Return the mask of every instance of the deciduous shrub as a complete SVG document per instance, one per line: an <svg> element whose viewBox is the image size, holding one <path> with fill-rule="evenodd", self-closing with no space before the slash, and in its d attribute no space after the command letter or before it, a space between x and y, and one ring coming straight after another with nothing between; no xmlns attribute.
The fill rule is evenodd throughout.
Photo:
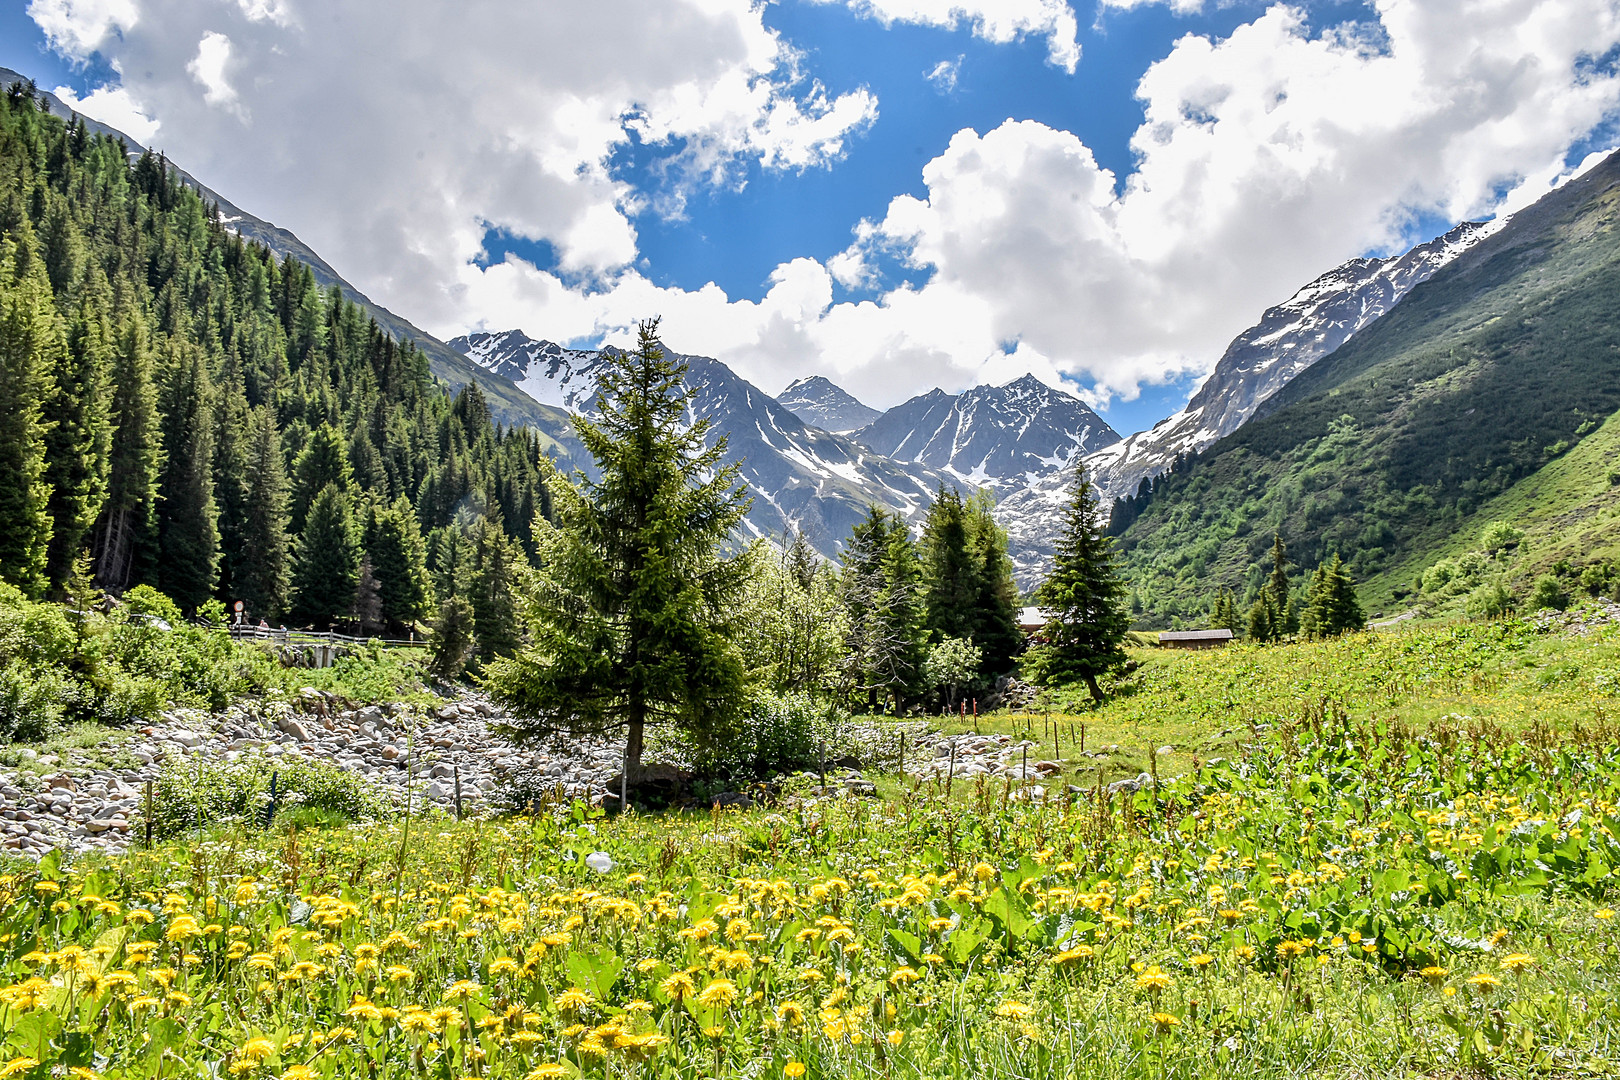
<svg viewBox="0 0 1620 1080"><path fill-rule="evenodd" d="M273 760L257 754L232 761L179 760L165 766L154 789L153 833L165 837L202 824L265 820L272 776L276 778L277 811L307 808L339 814L350 820L382 816L389 808L378 789L358 774L328 762L305 760Z"/></svg>

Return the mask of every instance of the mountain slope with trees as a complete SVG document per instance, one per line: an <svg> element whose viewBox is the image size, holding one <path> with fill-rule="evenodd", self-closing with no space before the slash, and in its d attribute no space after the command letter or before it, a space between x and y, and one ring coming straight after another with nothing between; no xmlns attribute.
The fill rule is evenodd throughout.
<svg viewBox="0 0 1620 1080"><path fill-rule="evenodd" d="M1124 571L1134 584L1133 609L1141 623L1202 620L1219 587L1229 587L1250 604L1268 573L1263 554L1280 533L1304 570L1338 554L1355 578L1368 578L1442 544L1478 506L1566 453L1620 407L1620 160L1612 157L1529 208L1413 290L1390 312L1269 398L1249 423L1168 474L1129 507L1130 521L1120 534Z"/></svg>
<svg viewBox="0 0 1620 1080"><path fill-rule="evenodd" d="M474 606L508 590L512 568L533 550L532 522L550 511L537 456L552 441L530 430L501 428L476 383L454 396L432 376L425 353L393 336L334 286L322 288L312 268L237 233L162 159L57 115L25 84L13 83L0 100L0 578L35 596L60 596L76 558L89 552L98 581L115 593L143 583L159 587L190 613L217 601L243 600L252 619L298 617L321 623L371 614L399 630L428 616L433 593L466 593ZM368 575L381 604L356 603L360 581Z"/></svg>

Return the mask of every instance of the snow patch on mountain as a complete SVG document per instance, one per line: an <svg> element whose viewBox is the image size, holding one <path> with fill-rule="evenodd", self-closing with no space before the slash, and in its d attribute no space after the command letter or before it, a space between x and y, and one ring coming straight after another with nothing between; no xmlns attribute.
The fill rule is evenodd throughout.
<svg viewBox="0 0 1620 1080"><path fill-rule="evenodd" d="M882 413L866 405L825 377L819 375L796 380L775 399L807 424L835 433L848 434L876 420Z"/></svg>
<svg viewBox="0 0 1620 1080"><path fill-rule="evenodd" d="M780 540L788 527L801 530L812 545L831 558L872 503L887 508L915 523L946 476L928 466L893 461L842 436L809 424L716 359L670 354L688 365L687 383L694 395L689 416L712 420L711 439L727 438L726 461L737 464L755 499L743 525L749 536ZM537 401L582 414L592 410L605 353L593 350L572 350L513 330L495 333L482 332L453 339L449 344L481 367L504 376Z"/></svg>
<svg viewBox="0 0 1620 1080"><path fill-rule="evenodd" d="M1465 222L1441 236L1397 256L1379 259L1358 258L1348 261L1307 284L1286 301L1265 311L1259 322L1236 337L1184 409L1143 431L1086 456L1086 462L1105 502L1134 492L1141 482L1167 470L1179 455L1196 453L1238 428L1270 397L1300 373L1330 353L1389 310L1414 287L1503 226L1507 218L1489 222Z"/></svg>

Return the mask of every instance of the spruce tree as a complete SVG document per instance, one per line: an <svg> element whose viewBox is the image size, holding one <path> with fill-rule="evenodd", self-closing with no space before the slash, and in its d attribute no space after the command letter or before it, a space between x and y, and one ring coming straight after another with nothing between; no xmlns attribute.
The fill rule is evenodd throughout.
<svg viewBox="0 0 1620 1080"><path fill-rule="evenodd" d="M979 568L970 549L967 515L959 492L942 484L925 518L921 542L926 618L930 641L937 642L946 638L971 638L975 630L975 607L980 594Z"/></svg>
<svg viewBox="0 0 1620 1080"><path fill-rule="evenodd" d="M1235 598L1229 589L1221 589L1212 603L1209 619L1209 626L1213 629L1230 629L1235 636L1243 631L1243 621L1240 615Z"/></svg>
<svg viewBox="0 0 1620 1080"><path fill-rule="evenodd" d="M1357 600L1354 581L1336 552L1329 562L1319 565L1312 578L1304 611L1301 617L1301 632L1312 638L1325 638L1365 629L1365 615Z"/></svg>
<svg viewBox="0 0 1620 1080"><path fill-rule="evenodd" d="M431 585L426 563L426 548L412 508L402 495L391 507L374 510L369 517L365 544L379 588L382 618L391 628L401 629L410 627L428 615L431 609Z"/></svg>
<svg viewBox="0 0 1620 1080"><path fill-rule="evenodd" d="M1277 640L1280 635L1275 624L1272 607L1267 598L1262 595L1255 600L1249 610L1246 622L1246 635L1252 642L1265 643Z"/></svg>
<svg viewBox="0 0 1620 1080"><path fill-rule="evenodd" d="M868 665L873 687L890 698L896 715L903 712L907 704L923 687L923 666L927 653L922 601L922 570L915 546L903 521L893 519L881 561L881 586L875 600L871 617L873 622Z"/></svg>
<svg viewBox="0 0 1620 1080"><path fill-rule="evenodd" d="M496 698L533 720L518 727L528 732L564 729L626 732L625 777L634 782L640 772L646 724L665 723L692 737L699 751L735 734L748 677L735 643L750 560L726 555L734 531L749 506L735 466L723 466L724 436L706 448L709 420L690 422L693 395L685 383L686 365L667 358L657 338L657 320L641 323L636 350L606 355L593 414L571 416L575 433L596 462L599 479L544 469L558 524L539 527L540 568L530 627L534 641L515 656L490 664L487 684Z"/></svg>
<svg viewBox="0 0 1620 1080"><path fill-rule="evenodd" d="M1266 640L1278 640L1299 630L1298 606L1291 594L1286 546L1281 539L1280 534L1275 534L1271 553L1273 567L1262 593L1270 608L1270 623L1271 637Z"/></svg>
<svg viewBox="0 0 1620 1080"><path fill-rule="evenodd" d="M1019 624L1019 591L1013 576L1013 564L1008 552L1008 536L993 516L994 501L988 492L979 491L964 502L970 554L974 563L976 590L972 611L972 643L981 650L981 674L996 676L1011 670L1024 645L1024 637Z"/></svg>
<svg viewBox="0 0 1620 1080"><path fill-rule="evenodd" d="M266 406L253 411L246 446L245 492L241 549L236 556L236 591L251 616L265 619L276 618L286 611L288 597L289 543L287 533L287 492L281 446L272 411Z"/></svg>
<svg viewBox="0 0 1620 1080"><path fill-rule="evenodd" d="M355 593L351 612L361 634L371 634L382 628L383 619L382 604L378 582L374 572L369 554L363 554L357 576Z"/></svg>
<svg viewBox="0 0 1620 1080"><path fill-rule="evenodd" d="M336 427L328 424L315 428L299 453L293 469L292 495L290 507L290 528L295 533L303 532L306 517L315 498L329 485L335 485L345 492L349 491L353 483L346 441Z"/></svg>
<svg viewBox="0 0 1620 1080"><path fill-rule="evenodd" d="M109 379L111 330L103 311L107 302L105 279L98 278L99 289L86 288L73 318L66 347L56 351L58 363L43 415L48 426L44 480L51 492L48 507L53 526L47 561L47 576L53 589L63 589L106 497L111 433Z"/></svg>
<svg viewBox="0 0 1620 1080"><path fill-rule="evenodd" d="M42 416L43 400L50 395L52 371L61 343L42 270L36 262L32 273L25 268L29 254L14 241L6 240L0 248L0 579L36 595L43 590L52 523L47 508L49 490L44 479L47 428Z"/></svg>
<svg viewBox="0 0 1620 1080"><path fill-rule="evenodd" d="M111 418L112 431L107 495L95 535L96 578L105 587L120 592L142 576L155 525L158 477L163 454L151 352L145 321L138 310L123 310L112 359Z"/></svg>
<svg viewBox="0 0 1620 1080"><path fill-rule="evenodd" d="M214 426L212 388L200 348L182 345L171 361L162 404L164 444L168 454L160 480L158 515L159 560L157 570L158 587L188 614L194 612L213 595L220 552L213 484Z"/></svg>
<svg viewBox="0 0 1620 1080"><path fill-rule="evenodd" d="M1113 544L1099 522L1097 493L1082 463L1077 467L1060 537L1056 543L1051 574L1036 593L1037 602L1050 613L1039 642L1030 652L1029 667L1036 679L1049 686L1083 682L1096 702L1103 697L1098 679L1127 660L1123 647L1130 620L1124 605L1126 586L1115 570Z"/></svg>
<svg viewBox="0 0 1620 1080"><path fill-rule="evenodd" d="M326 626L348 615L352 607L358 580L359 556L349 496L338 484L332 483L321 490L311 502L305 527L297 543L293 570L291 615L298 622Z"/></svg>
<svg viewBox="0 0 1620 1080"><path fill-rule="evenodd" d="M482 662L513 655L521 643L514 575L521 556L503 531L497 518L484 517L474 526L470 601L474 617L474 634L477 646L477 658Z"/></svg>
<svg viewBox="0 0 1620 1080"><path fill-rule="evenodd" d="M248 468L251 434L250 414L242 377L234 359L230 357L220 378L215 400L214 473L213 480L221 548L218 594L227 601L245 600L242 581L242 562L248 549Z"/></svg>
<svg viewBox="0 0 1620 1080"><path fill-rule="evenodd" d="M442 601L432 624L428 644L430 672L443 679L454 680L461 676L475 646L472 606L460 596L450 595Z"/></svg>

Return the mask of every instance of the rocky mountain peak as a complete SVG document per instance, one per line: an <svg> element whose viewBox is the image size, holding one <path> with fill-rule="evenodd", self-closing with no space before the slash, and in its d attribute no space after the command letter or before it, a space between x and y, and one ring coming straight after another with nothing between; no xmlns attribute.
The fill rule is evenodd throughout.
<svg viewBox="0 0 1620 1080"><path fill-rule="evenodd" d="M869 407L823 376L817 375L797 380L791 384L777 397L777 401L806 423L832 432L847 433L869 424L881 415L880 411Z"/></svg>

